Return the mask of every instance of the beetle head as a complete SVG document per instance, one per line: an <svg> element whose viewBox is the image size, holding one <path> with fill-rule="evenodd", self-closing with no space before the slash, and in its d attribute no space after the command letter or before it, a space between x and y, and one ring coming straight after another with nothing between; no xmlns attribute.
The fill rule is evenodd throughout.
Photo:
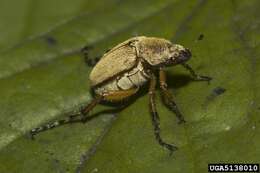
<svg viewBox="0 0 260 173"><path fill-rule="evenodd" d="M173 44L169 41L164 39L152 37L144 37L139 43L138 48L139 52L139 56L146 60L151 66L159 67L168 66L179 64L184 62L190 59L191 55L191 53L189 49L185 48L182 46L177 44Z"/></svg>
<svg viewBox="0 0 260 173"><path fill-rule="evenodd" d="M190 59L192 55L189 49L177 44L171 44L171 46L169 48L169 55L170 55L166 61L166 65L173 65L182 63L189 60Z"/></svg>

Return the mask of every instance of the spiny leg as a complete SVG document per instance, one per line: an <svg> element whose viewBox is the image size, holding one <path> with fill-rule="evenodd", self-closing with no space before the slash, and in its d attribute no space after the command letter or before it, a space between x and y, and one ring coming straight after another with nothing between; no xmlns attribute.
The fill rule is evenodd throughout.
<svg viewBox="0 0 260 173"><path fill-rule="evenodd" d="M93 47L91 46L86 46L81 49L81 53L83 54L85 62L88 66L93 67L94 67L101 58L103 56L99 55L94 58L89 58L89 50L93 49ZM105 51L105 53L109 52L111 49L109 49Z"/></svg>
<svg viewBox="0 0 260 173"><path fill-rule="evenodd" d="M104 95L99 95L94 99L83 109L78 113L71 115L63 119L48 123L39 127L35 128L30 131L31 138L35 137L33 136L39 133L50 129L55 128L62 125L77 122L83 122L83 123L92 118L92 116L88 116L88 113L99 103L103 100L108 100L112 101L121 100L134 94L138 91L139 88L135 88L131 89L122 91L114 91L107 93L102 94Z"/></svg>
<svg viewBox="0 0 260 173"><path fill-rule="evenodd" d="M196 73L192 68L191 66L185 63L182 63L182 66L187 69L190 73L193 79L197 81L208 81L208 82L213 79L210 77L196 74Z"/></svg>
<svg viewBox="0 0 260 173"><path fill-rule="evenodd" d="M166 75L165 73L161 68L159 72L160 87L162 91L162 95L164 102L176 115L179 120L179 123L183 123L185 122L184 118L182 114L178 108L177 104L175 103L174 98L172 94L168 89L166 81Z"/></svg>
<svg viewBox="0 0 260 173"><path fill-rule="evenodd" d="M155 98L156 79L156 78L154 74L152 74L150 83L149 92L149 106L151 114L152 122L154 127L154 131L155 137L159 144L164 147L168 149L170 152L171 155L173 151L177 150L177 147L173 145L167 143L163 141L160 135L160 121L159 116L156 109Z"/></svg>
<svg viewBox="0 0 260 173"><path fill-rule="evenodd" d="M88 66L93 67L95 66L98 61L99 61L101 57L100 56L93 58L89 58L89 50L90 50L94 47L88 46L86 46L81 49L81 53L83 54L85 62Z"/></svg>
<svg viewBox="0 0 260 173"><path fill-rule="evenodd" d="M103 98L103 96L98 96L90 102L87 106L78 113L74 114L71 115L63 119L51 122L36 128L32 129L30 132L31 137L33 138L34 136L35 135L41 132L64 125L65 124L76 122L85 122L89 117L87 116L90 110L91 111Z"/></svg>

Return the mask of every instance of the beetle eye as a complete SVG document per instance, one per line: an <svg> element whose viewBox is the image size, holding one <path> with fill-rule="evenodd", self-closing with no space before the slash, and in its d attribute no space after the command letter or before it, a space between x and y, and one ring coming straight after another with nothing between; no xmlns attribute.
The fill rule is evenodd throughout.
<svg viewBox="0 0 260 173"><path fill-rule="evenodd" d="M175 50L176 49L172 46L169 46L169 48L170 52L174 52Z"/></svg>
<svg viewBox="0 0 260 173"><path fill-rule="evenodd" d="M176 52L176 54L175 52L173 57L174 59L179 57L179 53Z"/></svg>
<svg viewBox="0 0 260 173"><path fill-rule="evenodd" d="M183 52L182 50L182 54L187 57L191 57L191 53L189 49L186 48Z"/></svg>

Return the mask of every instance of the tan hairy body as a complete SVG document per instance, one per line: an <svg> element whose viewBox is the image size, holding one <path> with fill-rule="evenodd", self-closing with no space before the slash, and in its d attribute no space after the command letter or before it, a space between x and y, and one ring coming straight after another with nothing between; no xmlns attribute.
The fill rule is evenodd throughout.
<svg viewBox="0 0 260 173"><path fill-rule="evenodd" d="M186 51L186 49L179 45L173 45L167 40L159 38L152 37L138 36L130 39L116 46L111 50L105 54L95 66L90 74L90 79L91 85L97 95L104 95L104 99L111 101L116 101L121 100L130 96L134 94L138 91L139 87L146 83L150 78L150 69L145 66L158 66L165 63L169 61L169 57L178 57L181 51ZM123 93L119 91L127 91ZM113 95L111 98L111 93Z"/></svg>
<svg viewBox="0 0 260 173"><path fill-rule="evenodd" d="M99 62L95 65L89 76L91 87L94 91L96 96L88 105L77 114L71 115L67 118L50 123L31 130L31 134L32 136L42 131L46 130L65 124L75 122L86 122L89 118L88 113L98 104L103 100L110 101L120 101L133 95L136 94L140 87L149 82L149 108L151 113L152 123L154 127L154 131L155 137L159 144L172 152L178 148L171 144L164 142L160 135L160 131L159 116L156 110L155 97L155 90L157 82L157 76L159 76L159 83L165 105L175 113L180 123L186 122L185 121L175 102L171 93L169 92L166 81L166 74L163 69L167 66L171 66L180 64L184 67L189 70L194 80L209 81L211 78L204 76L197 75L188 64L184 64L191 56L191 52L186 48L180 45L171 43L170 41L162 38L140 36L131 38L119 44L103 55Z"/></svg>

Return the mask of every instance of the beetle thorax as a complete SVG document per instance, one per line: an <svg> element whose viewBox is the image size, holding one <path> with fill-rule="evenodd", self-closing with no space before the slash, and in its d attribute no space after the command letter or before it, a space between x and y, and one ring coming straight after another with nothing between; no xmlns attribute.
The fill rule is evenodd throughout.
<svg viewBox="0 0 260 173"><path fill-rule="evenodd" d="M138 58L139 56L152 66L159 67L164 66L173 65L177 64L186 60L190 57L190 52L186 50L183 46L177 44L173 44L169 41L164 39L163 39L151 37L147 38L142 38L136 45L137 50L138 54Z"/></svg>
<svg viewBox="0 0 260 173"><path fill-rule="evenodd" d="M156 66L156 65L164 63L170 56L170 53L168 48L171 44L168 40L155 38L151 37L152 38L147 38L140 40L141 41L136 44L138 51L138 56L141 57L152 66Z"/></svg>
<svg viewBox="0 0 260 173"><path fill-rule="evenodd" d="M107 92L116 91L125 90L141 86L148 81L149 77L149 76L145 70L142 63L138 61L137 65L130 70L123 73L105 82L102 85L98 86L94 89L97 94L103 94Z"/></svg>

